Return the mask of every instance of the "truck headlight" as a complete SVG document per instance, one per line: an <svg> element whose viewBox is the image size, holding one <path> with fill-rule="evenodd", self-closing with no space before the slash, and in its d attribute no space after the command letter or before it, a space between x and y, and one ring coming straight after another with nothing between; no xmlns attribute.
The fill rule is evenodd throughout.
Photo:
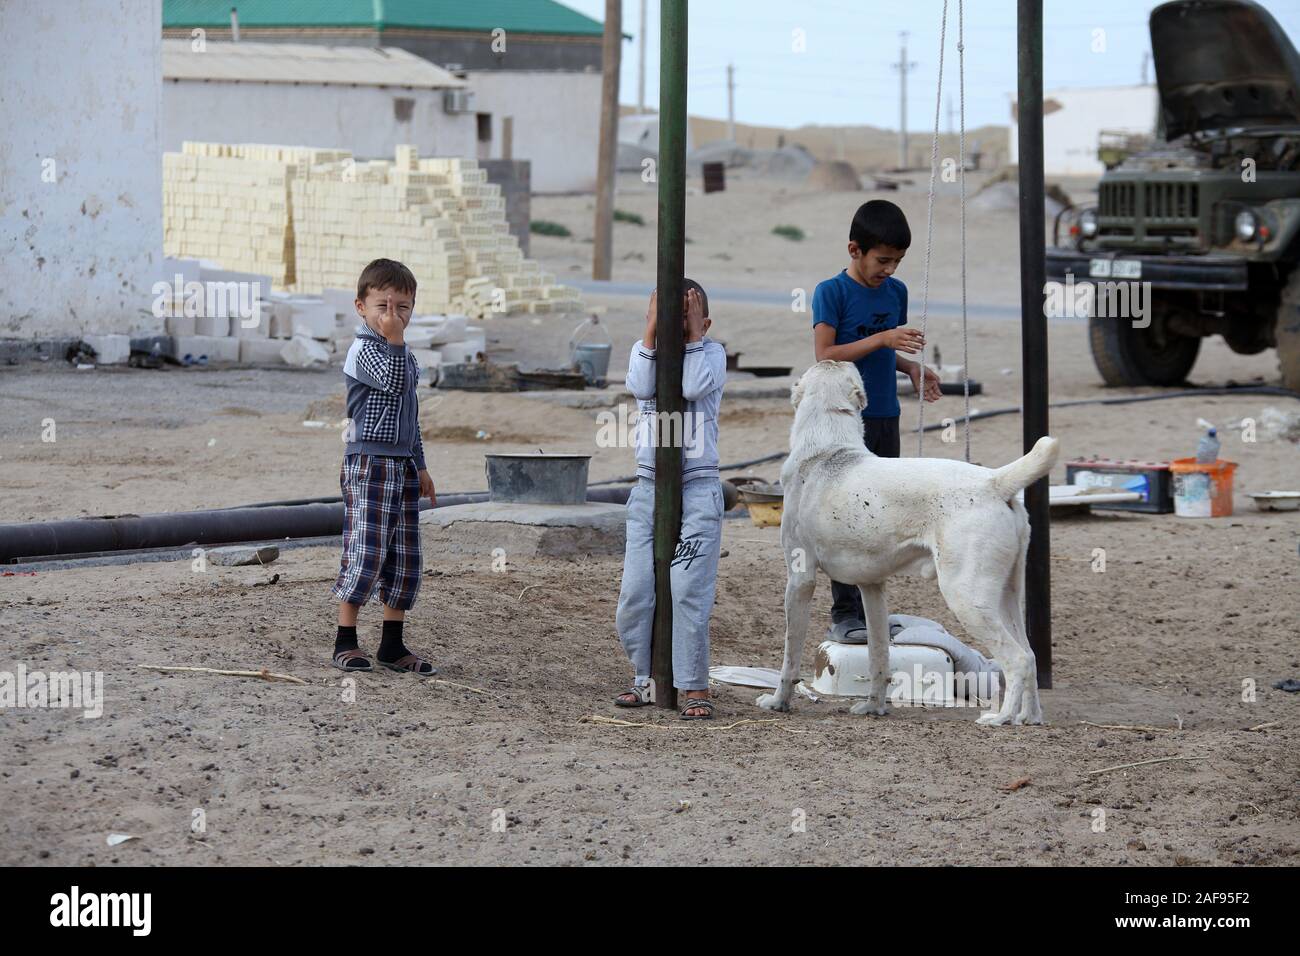
<svg viewBox="0 0 1300 956"><path fill-rule="evenodd" d="M1079 227L1082 235L1086 238L1092 238L1096 236L1098 231L1098 225L1097 214L1094 209L1087 209L1080 214L1079 221Z"/></svg>
<svg viewBox="0 0 1300 956"><path fill-rule="evenodd" d="M1256 215L1249 210L1243 210L1235 216L1234 226L1236 238L1244 242L1252 240L1256 235L1258 228L1258 221Z"/></svg>

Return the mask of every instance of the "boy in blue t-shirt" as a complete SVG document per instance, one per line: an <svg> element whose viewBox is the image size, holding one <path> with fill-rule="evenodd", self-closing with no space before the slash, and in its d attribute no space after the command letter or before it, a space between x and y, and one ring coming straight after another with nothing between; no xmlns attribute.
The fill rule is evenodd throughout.
<svg viewBox="0 0 1300 956"><path fill-rule="evenodd" d="M922 350L925 341L918 330L907 328L907 288L892 276L910 246L911 232L901 208L886 200L872 200L859 207L852 220L848 241L849 267L817 285L813 299L815 359L853 362L861 375L868 402L862 413L865 446L877 457L900 457L899 404L897 397L896 370L909 375L915 388L919 388L921 365L903 358L897 352L914 354ZM831 639L845 643L866 643L867 635L858 587L832 581L833 597ZM941 396L937 374L927 366L925 374L925 401L935 401Z"/></svg>

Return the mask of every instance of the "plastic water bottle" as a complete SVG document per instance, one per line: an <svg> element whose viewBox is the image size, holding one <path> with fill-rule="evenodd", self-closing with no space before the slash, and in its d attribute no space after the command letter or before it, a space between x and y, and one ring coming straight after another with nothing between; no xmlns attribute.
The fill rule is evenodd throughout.
<svg viewBox="0 0 1300 956"><path fill-rule="evenodd" d="M1197 423L1207 430L1197 444L1196 460L1198 464L1213 464L1217 461L1220 448L1220 443L1217 437L1217 429L1210 423L1200 418Z"/></svg>

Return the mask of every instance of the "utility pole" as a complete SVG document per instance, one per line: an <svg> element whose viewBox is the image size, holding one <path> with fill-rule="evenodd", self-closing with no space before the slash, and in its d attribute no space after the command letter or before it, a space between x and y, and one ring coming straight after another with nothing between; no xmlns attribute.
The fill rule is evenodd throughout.
<svg viewBox="0 0 1300 956"><path fill-rule="evenodd" d="M1044 305L1045 261L1044 163L1043 156L1043 0L1018 0L1017 26L1018 66L1019 257L1021 276L1023 400L1023 444L1027 453L1042 436L1048 435L1048 330ZM1024 500L1031 528L1025 571L1025 609L1028 640L1036 659L1038 686L1052 688L1050 557L1050 519L1048 477L1044 476L1025 489Z"/></svg>
<svg viewBox="0 0 1300 956"><path fill-rule="evenodd" d="M952 97L949 93L947 107L947 116L948 134L951 135L954 133L954 123L953 125L954 110Z"/></svg>
<svg viewBox="0 0 1300 956"><path fill-rule="evenodd" d="M727 137L729 141L735 143L734 100L734 67L730 62L727 67L728 122L727 129Z"/></svg>
<svg viewBox="0 0 1300 956"><path fill-rule="evenodd" d="M639 48L638 87L638 114L646 113L645 98L646 54L647 8L647 0L640 0L640 21L638 38Z"/></svg>
<svg viewBox="0 0 1300 956"><path fill-rule="evenodd" d="M1151 56L1150 52L1144 52L1141 64L1141 84L1144 86L1148 84L1148 64Z"/></svg>
<svg viewBox="0 0 1300 956"><path fill-rule="evenodd" d="M917 66L915 61L907 61L907 43L908 31L900 32L901 47L899 62L892 65L900 73L900 112L899 151L898 168L903 169L908 168L908 144L906 98L907 74Z"/></svg>
<svg viewBox="0 0 1300 956"><path fill-rule="evenodd" d="M683 345L683 306L687 68L687 0L661 0L661 29L658 190L656 365L656 398L655 501L653 535L656 604L652 636L652 675L657 706L676 709L677 699L672 663L673 610L670 569L680 535L683 445L681 427L674 433L673 422L681 423L684 406L682 393Z"/></svg>
<svg viewBox="0 0 1300 956"><path fill-rule="evenodd" d="M621 0L607 0L602 49L602 95L594 233L592 278L598 280L607 280L611 277L614 197L616 171L619 82L622 31L621 26Z"/></svg>

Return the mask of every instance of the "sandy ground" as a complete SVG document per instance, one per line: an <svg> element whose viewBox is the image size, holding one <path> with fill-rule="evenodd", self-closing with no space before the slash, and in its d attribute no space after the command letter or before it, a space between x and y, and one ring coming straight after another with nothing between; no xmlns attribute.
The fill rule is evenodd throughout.
<svg viewBox="0 0 1300 956"><path fill-rule="evenodd" d="M797 700L794 713L770 720L744 688L724 688L714 724L685 724L660 710L615 711L608 700L628 674L611 625L621 561L508 558L506 569L429 549L422 600L410 620L408 642L440 665L442 684L382 673L357 676L354 701L328 663L334 548L289 549L270 569L192 569L188 561L85 568L0 578L0 668L102 670L106 713L96 720L59 710L8 710L0 749L0 862L5 863L709 863L1297 863L1297 697L1271 685L1300 673L1299 515L1257 513L1242 491L1296 485L1300 450L1286 442L1245 442L1229 431L1221 456L1238 462L1236 516L1216 520L1108 513L1057 520L1052 529L1055 688L1043 692L1045 728L977 728L974 710L897 709L888 719L852 718L844 705ZM71 370L67 368L0 368L0 521L178 510L338 493L340 372ZM687 269L706 283L770 290L811 286L842 266L842 223L859 197L808 196L759 185L691 202ZM526 397L426 393L421 421L432 472L442 491L481 489L484 450L588 451L593 480L629 473L631 450L599 447L597 412ZM714 663L780 666L783 576L776 531L727 521L713 632ZM1241 396L1055 410L1051 424L1066 454L1169 458L1193 453L1198 416L1229 422L1288 400ZM808 316L773 307L716 306L716 333L753 364L804 365L812 360ZM972 374L985 385L977 410L1019 403L1018 323L983 317L971 329ZM775 397L724 400L721 457L731 462L787 448L790 406ZM1015 305L1014 217L973 223L972 303ZM500 357L557 365L575 319L496 319L488 332ZM1103 397L1078 321L1051 324L1052 398ZM1192 379L1202 383L1275 379L1272 355L1240 357L1209 341ZM999 465L1019 452L1021 419L1011 414L973 425L973 460ZM649 282L653 269L653 227L618 226L615 279ZM892 609L936 618L961 635L932 582L901 578L890 584ZM642 321L643 301L594 297L616 341L616 374ZM143 671L141 664L267 669L299 675L308 686ZM534 237L534 254L561 275L590 254L578 229L570 241ZM957 301L951 229L938 237L932 297ZM538 199L533 217L589 223L585 197ZM937 314L929 327L947 362L960 361L960 327ZM900 274L919 300L923 248L918 242ZM766 234L777 221L803 225L810 238L796 245ZM618 728L578 722L586 714L625 717L651 726ZM925 453L959 458L962 447L927 435ZM960 416L960 398L945 398L925 419ZM649 195L620 194L618 206L653 212ZM819 587L813 627L826 625L830 589ZM365 612L362 644L374 650L379 615ZM914 225L924 221L924 195L902 198ZM1172 756L1188 759L1092 774L1115 765ZM104 845L110 831L141 837L116 849ZM1094 548L1106 549L1106 571L1092 571ZM1102 729L1082 722L1160 728L1146 731ZM903 429L915 426L915 402L904 402ZM40 441L45 419L56 421L56 441ZM191 832L194 810L205 811L206 832ZM1255 702L1242 702L1245 679L1255 681Z"/></svg>

